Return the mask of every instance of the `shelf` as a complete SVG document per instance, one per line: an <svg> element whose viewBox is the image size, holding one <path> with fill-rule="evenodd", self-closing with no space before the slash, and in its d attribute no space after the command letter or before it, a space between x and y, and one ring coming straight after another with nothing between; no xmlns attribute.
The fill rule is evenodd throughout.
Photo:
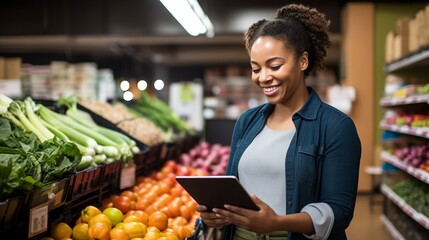
<svg viewBox="0 0 429 240"><path fill-rule="evenodd" d="M380 217L382 223L386 228L387 230L395 240L405 240L405 239L402 235L391 222L383 213Z"/></svg>
<svg viewBox="0 0 429 240"><path fill-rule="evenodd" d="M424 94L426 95L418 95L400 98L396 97L385 97L381 99L380 104L385 107L388 106L394 106L411 104L424 103L429 103L429 94Z"/></svg>
<svg viewBox="0 0 429 240"><path fill-rule="evenodd" d="M404 171L418 179L428 184L429 184L429 173L421 169L412 167L413 166L408 165L395 156L390 154L387 152L383 151L381 154L381 158L386 162L391 164Z"/></svg>
<svg viewBox="0 0 429 240"><path fill-rule="evenodd" d="M418 52L409 56L396 61L392 63L386 65L384 70L388 73L407 68L415 66L420 66L429 65L429 49L427 49L420 52Z"/></svg>
<svg viewBox="0 0 429 240"><path fill-rule="evenodd" d="M429 230L429 219L424 215L418 212L413 208L409 205L400 197L389 187L386 185L384 183L381 187L381 191L384 195L395 203L398 207L402 209L404 213L405 213L417 222L428 230Z"/></svg>
<svg viewBox="0 0 429 240"><path fill-rule="evenodd" d="M382 129L392 131L410 135L412 135L425 138L429 138L429 128L415 128L407 126L402 126L392 125L388 124L383 121L379 124Z"/></svg>

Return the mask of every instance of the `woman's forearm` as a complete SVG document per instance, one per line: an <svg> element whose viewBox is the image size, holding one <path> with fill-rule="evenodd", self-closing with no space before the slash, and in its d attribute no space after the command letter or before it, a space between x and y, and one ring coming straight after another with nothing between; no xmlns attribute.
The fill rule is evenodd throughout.
<svg viewBox="0 0 429 240"><path fill-rule="evenodd" d="M312 221L309 214L304 212L300 212L302 213L298 213L286 215L279 215L277 219L274 224L275 224L274 228L279 230L277 231L283 231L296 232L305 234L309 235L313 235L315 232Z"/></svg>

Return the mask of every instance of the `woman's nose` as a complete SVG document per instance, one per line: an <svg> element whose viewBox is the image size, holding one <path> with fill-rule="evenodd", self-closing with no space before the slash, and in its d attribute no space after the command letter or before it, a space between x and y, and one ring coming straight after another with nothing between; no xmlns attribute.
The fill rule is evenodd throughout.
<svg viewBox="0 0 429 240"><path fill-rule="evenodd" d="M272 77L267 70L261 70L260 73L258 80L261 82L267 81L271 80Z"/></svg>

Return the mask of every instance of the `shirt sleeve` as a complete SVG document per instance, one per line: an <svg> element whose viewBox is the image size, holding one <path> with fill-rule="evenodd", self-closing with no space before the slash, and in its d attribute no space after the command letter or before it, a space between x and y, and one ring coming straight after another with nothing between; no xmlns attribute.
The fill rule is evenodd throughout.
<svg viewBox="0 0 429 240"><path fill-rule="evenodd" d="M332 208L328 204L324 203L313 203L305 206L300 212L305 212L309 214L313 224L315 230L315 234L309 235L304 234L304 236L310 239L324 240L328 238L332 229L334 222L335 217Z"/></svg>

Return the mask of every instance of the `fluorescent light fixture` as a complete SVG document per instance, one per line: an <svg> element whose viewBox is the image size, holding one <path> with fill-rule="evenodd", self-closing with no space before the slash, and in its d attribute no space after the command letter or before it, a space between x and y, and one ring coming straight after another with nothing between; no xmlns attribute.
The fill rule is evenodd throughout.
<svg viewBox="0 0 429 240"><path fill-rule="evenodd" d="M213 26L210 20L201 8L197 0L159 0L184 28L189 34L193 36L197 36L201 34L206 34L207 37L213 37L214 33Z"/></svg>

